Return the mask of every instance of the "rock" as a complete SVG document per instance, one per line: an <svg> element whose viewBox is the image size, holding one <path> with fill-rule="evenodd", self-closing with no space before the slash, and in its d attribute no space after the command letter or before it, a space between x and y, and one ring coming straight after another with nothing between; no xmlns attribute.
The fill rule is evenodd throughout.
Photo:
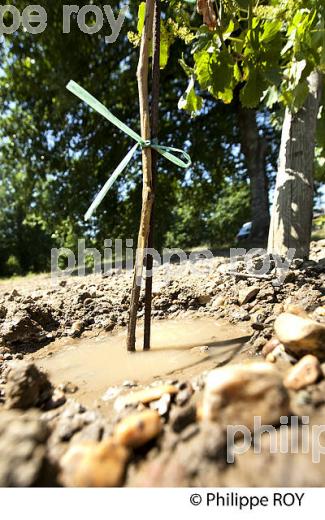
<svg viewBox="0 0 325 520"><path fill-rule="evenodd" d="M310 442L309 447L306 451L306 439L313 439L312 429L291 428L286 426L279 429L274 429L258 437L258 449L254 450L253 446L244 453L239 450L242 445L242 439L238 439L238 455L235 455L235 463L229 465L228 470L224 473L221 486L234 487L244 487L248 486L257 487L306 487L325 486L325 457L321 450L319 463L315 463L314 457L315 453ZM324 442L324 437L320 434L319 442ZM286 449L280 449L283 445Z"/></svg>
<svg viewBox="0 0 325 520"><path fill-rule="evenodd" d="M59 416L52 435L53 442L67 442L77 433L100 418L99 413L95 411L87 410L77 402L72 400L67 402L65 408Z"/></svg>
<svg viewBox="0 0 325 520"><path fill-rule="evenodd" d="M166 394L162 394L164 395L158 400L150 402L150 408L157 411L160 416L162 417L168 414L170 408L171 400L171 395L167 393Z"/></svg>
<svg viewBox="0 0 325 520"><path fill-rule="evenodd" d="M41 325L32 319L31 319L29 315L24 312L17 312L12 318L7 320L2 327L1 336L4 342L8 345L23 344L35 342L38 342L44 339L46 334Z"/></svg>
<svg viewBox="0 0 325 520"><path fill-rule="evenodd" d="M66 403L66 399L65 394L61 390L55 389L51 398L47 401L43 407L44 410L52 410L58 408L62 406Z"/></svg>
<svg viewBox="0 0 325 520"><path fill-rule="evenodd" d="M320 306L315 309L315 313L319 316L321 317L325 317L325 306Z"/></svg>
<svg viewBox="0 0 325 520"><path fill-rule="evenodd" d="M208 294L203 294L199 296L198 297L198 303L201 305L207 305L212 300L212 296Z"/></svg>
<svg viewBox="0 0 325 520"><path fill-rule="evenodd" d="M223 307L225 303L225 297L221 296L218 296L213 300L212 305L213 308Z"/></svg>
<svg viewBox="0 0 325 520"><path fill-rule="evenodd" d="M84 329L84 324L81 320L77 320L79 321L74 322L69 333L70 336L75 338L80 337Z"/></svg>
<svg viewBox="0 0 325 520"><path fill-rule="evenodd" d="M85 292L81 292L78 297L77 300L78 303L84 303L87 299L91 299L91 294L87 291L83 291Z"/></svg>
<svg viewBox="0 0 325 520"><path fill-rule="evenodd" d="M4 306L0 305L0 317L1 321L3 318L4 320L7 314L7 310Z"/></svg>
<svg viewBox="0 0 325 520"><path fill-rule="evenodd" d="M25 410L34 406L36 407L41 405L51 397L53 390L52 386L46 374L40 371L33 363L17 362L9 371L6 389L6 407L10 409L17 408Z"/></svg>
<svg viewBox="0 0 325 520"><path fill-rule="evenodd" d="M129 455L128 449L118 444L111 438L101 442L85 441L77 445L71 446L61 460L61 467L62 471L61 476L62 483L66 486L71 487L117 487L121 485L123 481L125 470Z"/></svg>
<svg viewBox="0 0 325 520"><path fill-rule="evenodd" d="M216 421L225 427L230 424L244 425L252 430L254 426L254 416L261 416L262 424L278 424L281 415L288 415L288 394L282 383L281 376L273 366L266 362L253 362L245 364L235 364L216 369L209 373L206 383L201 412L201 418Z"/></svg>
<svg viewBox="0 0 325 520"><path fill-rule="evenodd" d="M11 411L2 411L0 415L0 487L25 487L41 485L53 485L55 478L46 456L46 442L49 435L48 429L45 423L41 421L36 411L30 411L24 414L12 409Z"/></svg>
<svg viewBox="0 0 325 520"><path fill-rule="evenodd" d="M277 347L281 345L280 341L276 338L272 338L263 346L262 353L265 357L269 354Z"/></svg>
<svg viewBox="0 0 325 520"><path fill-rule="evenodd" d="M128 406L132 406L141 403L146 404L152 401L160 399L163 395L167 393L171 395L177 394L178 390L176 386L167 384L163 385L149 387L143 390L132 392L124 396L121 396L117 398L114 404L115 411L121 411Z"/></svg>
<svg viewBox="0 0 325 520"><path fill-rule="evenodd" d="M220 478L221 472L225 469L226 451L226 441L225 434L218 424L206 422L201 424L199 428L195 428L195 425L191 425L183 431L181 435L177 436L178 442L172 442L173 449L167 450L163 450L159 456L147 463L143 464L139 471L128 481L128 486L151 487L220 487ZM176 434L172 433L173 440Z"/></svg>
<svg viewBox="0 0 325 520"><path fill-rule="evenodd" d="M306 355L295 365L290 369L286 376L284 380L284 386L289 389L298 390L316 382L322 374L321 366L316 356L310 355Z"/></svg>
<svg viewBox="0 0 325 520"><path fill-rule="evenodd" d="M95 421L86 426L79 432L74 435L71 442L74 444L79 444L84 441L99 441L102 439L105 428L104 423L100 420L95 420Z"/></svg>
<svg viewBox="0 0 325 520"><path fill-rule="evenodd" d="M114 436L118 443L126 447L135 448L142 446L159 435L162 430L163 426L161 419L157 411L153 410L143 410L145 411L130 414L130 415L120 421L115 428L114 432Z"/></svg>
<svg viewBox="0 0 325 520"><path fill-rule="evenodd" d="M59 385L58 389L62 391L67 394L75 394L78 390L78 386L70 382L66 382Z"/></svg>
<svg viewBox="0 0 325 520"><path fill-rule="evenodd" d="M252 287L245 288L240 290L238 296L238 301L240 305L243 305L253 300L259 292L260 288L256 286L252 286Z"/></svg>
<svg viewBox="0 0 325 520"><path fill-rule="evenodd" d="M192 385L188 382L186 382L179 385L179 391L177 395L176 394L175 402L178 406L182 406L187 403L190 399L194 392ZM208 350L209 352L209 347Z"/></svg>
<svg viewBox="0 0 325 520"><path fill-rule="evenodd" d="M170 415L169 422L172 429L175 433L179 433L183 430L188 426L196 421L197 415L196 407L194 405L190 405L185 407L178 407L173 409Z"/></svg>
<svg viewBox="0 0 325 520"><path fill-rule="evenodd" d="M300 357L306 354L315 354L320 360L325 360L325 326L309 318L289 313L283 313L275 319L274 328L278 340L282 343L294 354Z"/></svg>
<svg viewBox="0 0 325 520"><path fill-rule="evenodd" d="M13 289L9 295L8 297L8 301L14 301L15 299L16 298L21 296L19 292L15 289Z"/></svg>
<svg viewBox="0 0 325 520"><path fill-rule="evenodd" d="M270 363L276 363L278 368L282 370L287 370L287 369L292 367L292 366L296 361L296 359L291 356L286 352L285 347L281 344L278 345L278 346L269 353L266 357L266 361Z"/></svg>

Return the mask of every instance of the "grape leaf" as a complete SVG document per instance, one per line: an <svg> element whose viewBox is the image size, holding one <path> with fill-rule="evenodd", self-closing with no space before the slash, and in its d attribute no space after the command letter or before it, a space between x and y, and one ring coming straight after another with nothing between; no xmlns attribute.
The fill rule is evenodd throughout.
<svg viewBox="0 0 325 520"><path fill-rule="evenodd" d="M178 104L178 108L184 110L189 111L192 117L196 115L201 109L203 105L203 101L201 97L196 94L195 89L195 83L193 75L190 79L188 86L184 94L180 99Z"/></svg>
<svg viewBox="0 0 325 520"><path fill-rule="evenodd" d="M263 77L259 71L255 69L250 69L249 74L248 80L246 84L240 93L240 98L242 105L248 108L252 108L256 107L259 103L267 86L265 81Z"/></svg>

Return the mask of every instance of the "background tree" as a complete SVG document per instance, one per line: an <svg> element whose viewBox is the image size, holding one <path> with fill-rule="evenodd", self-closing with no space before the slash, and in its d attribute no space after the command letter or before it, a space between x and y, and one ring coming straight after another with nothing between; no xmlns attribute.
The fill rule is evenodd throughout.
<svg viewBox="0 0 325 520"><path fill-rule="evenodd" d="M240 125L246 130L247 142L243 141L243 151L254 150L255 162L251 160L251 171L252 215L258 218L258 210L254 211L260 201L262 220L266 223L265 187L260 179L258 159L263 156L263 142L248 136L254 127L252 113L245 110L263 105L270 109L280 103L286 107L286 118L283 132L278 181L268 250L282 255L290 247L295 247L297 256L308 256L312 213L314 148L320 89L323 80L320 74L324 69L324 6L317 10L317 3L312 0L258 2L254 0L222 0L218 1L198 0L197 7L205 22L192 41L193 67L183 65L189 76L192 89L188 94L194 106L200 106L201 102L195 91L193 77L197 80L201 89L207 90L211 95L227 104L239 93L239 100L247 117ZM292 176L290 182L284 181L283 169ZM300 189L304 184L309 186L309 196ZM308 85L314 85L317 77L317 95ZM297 161L296 155L304 150L303 158ZM303 125L297 124L302 116L305 120ZM285 182L287 189L280 189ZM188 109L189 101L183 105ZM286 146L290 140L291 147Z"/></svg>

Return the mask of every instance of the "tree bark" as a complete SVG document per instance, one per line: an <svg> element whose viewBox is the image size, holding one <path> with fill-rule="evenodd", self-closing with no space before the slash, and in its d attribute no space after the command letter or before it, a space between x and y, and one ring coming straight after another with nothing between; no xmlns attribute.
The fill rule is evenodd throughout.
<svg viewBox="0 0 325 520"><path fill-rule="evenodd" d="M313 176L316 126L321 92L321 75L315 71L308 77L309 93L304 105L296 114L286 109L282 133L275 193L268 244L268 253L286 256L289 249L295 249L295 258L308 258L309 254L312 221L314 185Z"/></svg>
<svg viewBox="0 0 325 520"><path fill-rule="evenodd" d="M145 250L147 246L150 227L152 204L153 204L152 185L152 159L150 147L144 147L142 152L143 189L142 196L142 206L134 273L133 283L131 295L129 320L127 340L127 349L131 352L135 352L137 314L141 288ZM150 117L148 82L149 58L149 45L152 34L154 7L154 0L146 0L146 11L145 22L141 42L139 61L137 73L140 107L141 131L141 137L145 140L151 140Z"/></svg>
<svg viewBox="0 0 325 520"><path fill-rule="evenodd" d="M241 146L242 151L245 157L248 175L250 180L251 206L251 211L252 229L251 236L252 240L262 241L266 239L269 230L270 220L268 190L268 181L266 173L266 160L267 142L265 138L260 135L256 119L256 110L245 108L238 104L238 121L240 134Z"/></svg>

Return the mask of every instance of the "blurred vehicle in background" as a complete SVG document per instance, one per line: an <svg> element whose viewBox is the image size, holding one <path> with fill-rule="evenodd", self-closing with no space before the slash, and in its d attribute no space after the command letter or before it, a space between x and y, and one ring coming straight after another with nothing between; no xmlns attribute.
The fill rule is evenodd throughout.
<svg viewBox="0 0 325 520"><path fill-rule="evenodd" d="M236 236L236 238L238 241L243 240L249 238L251 233L252 227L252 222L248 222L244 224L243 225Z"/></svg>

